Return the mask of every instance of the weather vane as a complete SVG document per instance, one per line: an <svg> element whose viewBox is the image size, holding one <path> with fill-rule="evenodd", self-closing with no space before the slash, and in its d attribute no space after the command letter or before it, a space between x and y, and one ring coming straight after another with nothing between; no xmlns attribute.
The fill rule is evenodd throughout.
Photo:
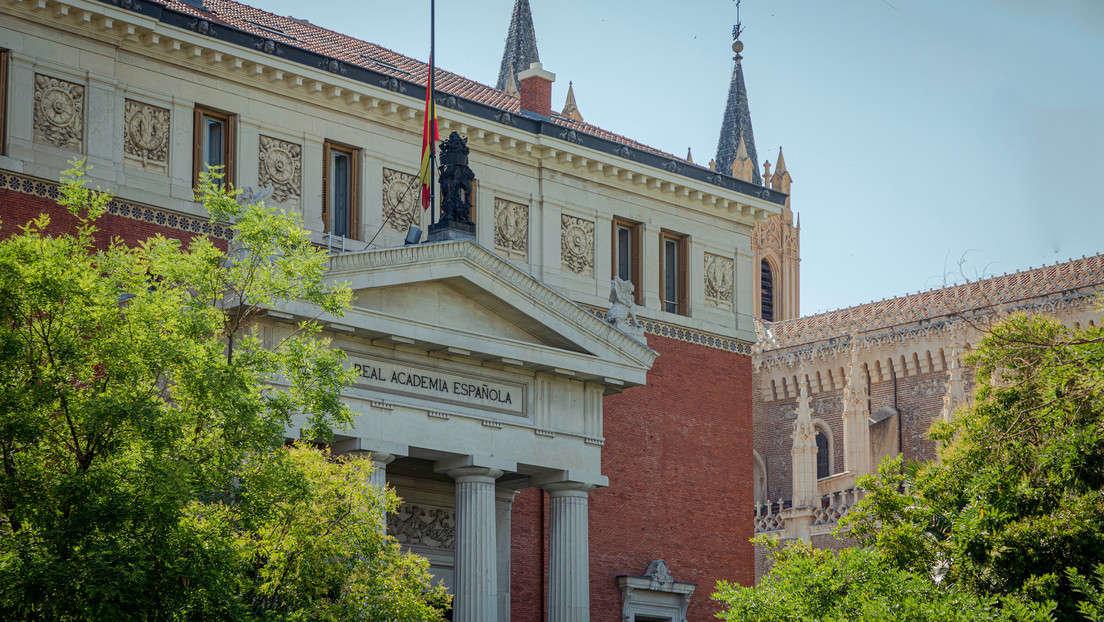
<svg viewBox="0 0 1104 622"><path fill-rule="evenodd" d="M743 30L742 24L740 18L740 8L741 0L735 0L736 4L737 18L737 22L733 28L733 39L735 40L739 39L740 35L742 34Z"/></svg>

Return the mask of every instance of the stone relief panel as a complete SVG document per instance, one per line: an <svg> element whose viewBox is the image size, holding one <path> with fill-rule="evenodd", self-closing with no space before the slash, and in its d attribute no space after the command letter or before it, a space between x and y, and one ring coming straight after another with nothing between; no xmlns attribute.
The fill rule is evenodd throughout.
<svg viewBox="0 0 1104 622"><path fill-rule="evenodd" d="M528 261L529 215L529 210L527 205L496 198L494 204L494 244L496 252L506 258L523 262Z"/></svg>
<svg viewBox="0 0 1104 622"><path fill-rule="evenodd" d="M418 176L407 174L402 172L383 168L383 217L385 226L399 232L404 233L418 220L420 205L420 185Z"/></svg>
<svg viewBox="0 0 1104 622"><path fill-rule="evenodd" d="M395 514L389 515L387 529L388 533L404 546L423 547L433 549L454 550L456 518L455 509L441 506L409 504L404 503Z"/></svg>
<svg viewBox="0 0 1104 622"><path fill-rule="evenodd" d="M33 138L34 142L72 150L78 152L83 152L83 110L85 86L40 74L35 74L34 87Z"/></svg>
<svg viewBox="0 0 1104 622"><path fill-rule="evenodd" d="M167 174L170 128L170 110L131 100L126 98L124 109L124 162L127 166L163 174Z"/></svg>
<svg viewBox="0 0 1104 622"><path fill-rule="evenodd" d="M563 268L581 276L594 277L594 222L564 214L561 217L561 263Z"/></svg>
<svg viewBox="0 0 1104 622"><path fill-rule="evenodd" d="M704 257L705 302L709 306L731 310L733 303L734 260L730 258L705 252Z"/></svg>
<svg viewBox="0 0 1104 622"><path fill-rule="evenodd" d="M259 145L259 157L258 184L261 188L271 185L273 189L272 198L277 203L298 208L300 204L301 194L301 171L302 149L300 145L260 134Z"/></svg>

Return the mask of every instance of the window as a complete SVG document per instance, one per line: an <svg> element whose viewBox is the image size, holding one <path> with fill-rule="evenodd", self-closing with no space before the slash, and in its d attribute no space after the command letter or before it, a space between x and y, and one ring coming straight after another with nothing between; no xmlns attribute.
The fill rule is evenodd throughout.
<svg viewBox="0 0 1104 622"><path fill-rule="evenodd" d="M815 437L817 452L816 460L817 478L820 479L831 476L831 470L830 466L831 458L829 444L826 434L822 431L818 430Z"/></svg>
<svg viewBox="0 0 1104 622"><path fill-rule="evenodd" d="M689 237L663 232L660 237L661 244L660 251L660 278L661 308L665 311L682 315L689 315L688 293Z"/></svg>
<svg viewBox="0 0 1104 622"><path fill-rule="evenodd" d="M226 186L234 182L234 115L196 107L193 150L193 187L198 187L201 173L219 166L218 171L222 173L222 184Z"/></svg>
<svg viewBox="0 0 1104 622"><path fill-rule="evenodd" d="M0 51L0 153L6 153L6 127L5 120L6 102L7 80L8 51Z"/></svg>
<svg viewBox="0 0 1104 622"><path fill-rule="evenodd" d="M612 275L626 281L632 282L635 287L634 297L636 305L643 305L642 260L642 244L643 224L618 219L614 219L613 224L612 257Z"/></svg>
<svg viewBox="0 0 1104 622"><path fill-rule="evenodd" d="M773 274L770 263L765 258L761 262L761 318L765 321L774 321L773 311L774 307L773 300Z"/></svg>
<svg viewBox="0 0 1104 622"><path fill-rule="evenodd" d="M323 215L324 231L333 235L356 239L358 226L357 211L359 150L327 142L324 146L323 181Z"/></svg>

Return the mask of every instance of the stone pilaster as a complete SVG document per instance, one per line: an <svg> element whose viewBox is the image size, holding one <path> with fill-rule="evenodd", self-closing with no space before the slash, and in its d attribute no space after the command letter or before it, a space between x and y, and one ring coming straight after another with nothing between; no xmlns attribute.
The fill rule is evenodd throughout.
<svg viewBox="0 0 1104 622"><path fill-rule="evenodd" d="M445 472L456 481L455 590L453 612L455 622L498 622L497 607L497 556L495 492L495 479L503 473L499 469L477 466L465 466L449 469Z"/></svg>
<svg viewBox="0 0 1104 622"><path fill-rule="evenodd" d="M858 356L855 336L853 334L851 357L849 365L847 383L845 387L843 400L844 408L842 416L845 448L844 447L845 470L852 472L857 476L871 473L871 449L870 445L868 395Z"/></svg>
<svg viewBox="0 0 1104 622"><path fill-rule="evenodd" d="M816 432L812 420L812 412L807 388L808 376L802 371L798 378L799 384L799 396L797 404L796 417L793 425L792 472L793 507L798 508L811 506L818 501L816 461L817 457Z"/></svg>
<svg viewBox="0 0 1104 622"><path fill-rule="evenodd" d="M588 530L588 494L596 486L574 482L559 482L543 486L550 493L549 593L548 622L589 622L589 553Z"/></svg>
<svg viewBox="0 0 1104 622"><path fill-rule="evenodd" d="M498 487L495 493L497 569L498 622L510 622L510 590L511 556L511 524L512 504L518 491L510 488Z"/></svg>

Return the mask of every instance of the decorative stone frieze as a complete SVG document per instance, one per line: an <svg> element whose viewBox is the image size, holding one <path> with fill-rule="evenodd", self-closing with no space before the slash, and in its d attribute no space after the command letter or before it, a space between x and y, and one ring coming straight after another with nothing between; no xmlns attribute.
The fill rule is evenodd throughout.
<svg viewBox="0 0 1104 622"><path fill-rule="evenodd" d="M529 210L527 205L496 198L494 204L494 244L496 252L507 258L524 262L528 260Z"/></svg>
<svg viewBox="0 0 1104 622"><path fill-rule="evenodd" d="M706 252L704 261L705 301L708 306L718 307L728 310L732 309L733 299L734 261L729 258Z"/></svg>
<svg viewBox="0 0 1104 622"><path fill-rule="evenodd" d="M272 196L275 202L293 207L299 207L301 196L301 164L302 146L269 136L261 135L259 142L259 167L258 180L261 187L272 185L274 190Z"/></svg>
<svg viewBox="0 0 1104 622"><path fill-rule="evenodd" d="M85 86L40 74L35 74L34 89L33 138L34 142L72 150L78 152L83 152L83 115Z"/></svg>
<svg viewBox="0 0 1104 622"><path fill-rule="evenodd" d="M383 219L386 227L396 231L405 233L418 218L420 187L419 180L417 176L386 168L383 168Z"/></svg>
<svg viewBox="0 0 1104 622"><path fill-rule="evenodd" d="M456 529L456 515L454 509L440 506L403 504L396 513L390 515L388 519L388 533L405 546L414 546L444 550L453 550L455 545Z"/></svg>
<svg viewBox="0 0 1104 622"><path fill-rule="evenodd" d="M561 218L561 263L563 268L581 276L594 277L594 222L565 214Z"/></svg>
<svg viewBox="0 0 1104 622"><path fill-rule="evenodd" d="M168 161L170 126L170 110L150 105L142 102L126 99L124 109L124 163L128 166L157 173L166 174L168 170Z"/></svg>

